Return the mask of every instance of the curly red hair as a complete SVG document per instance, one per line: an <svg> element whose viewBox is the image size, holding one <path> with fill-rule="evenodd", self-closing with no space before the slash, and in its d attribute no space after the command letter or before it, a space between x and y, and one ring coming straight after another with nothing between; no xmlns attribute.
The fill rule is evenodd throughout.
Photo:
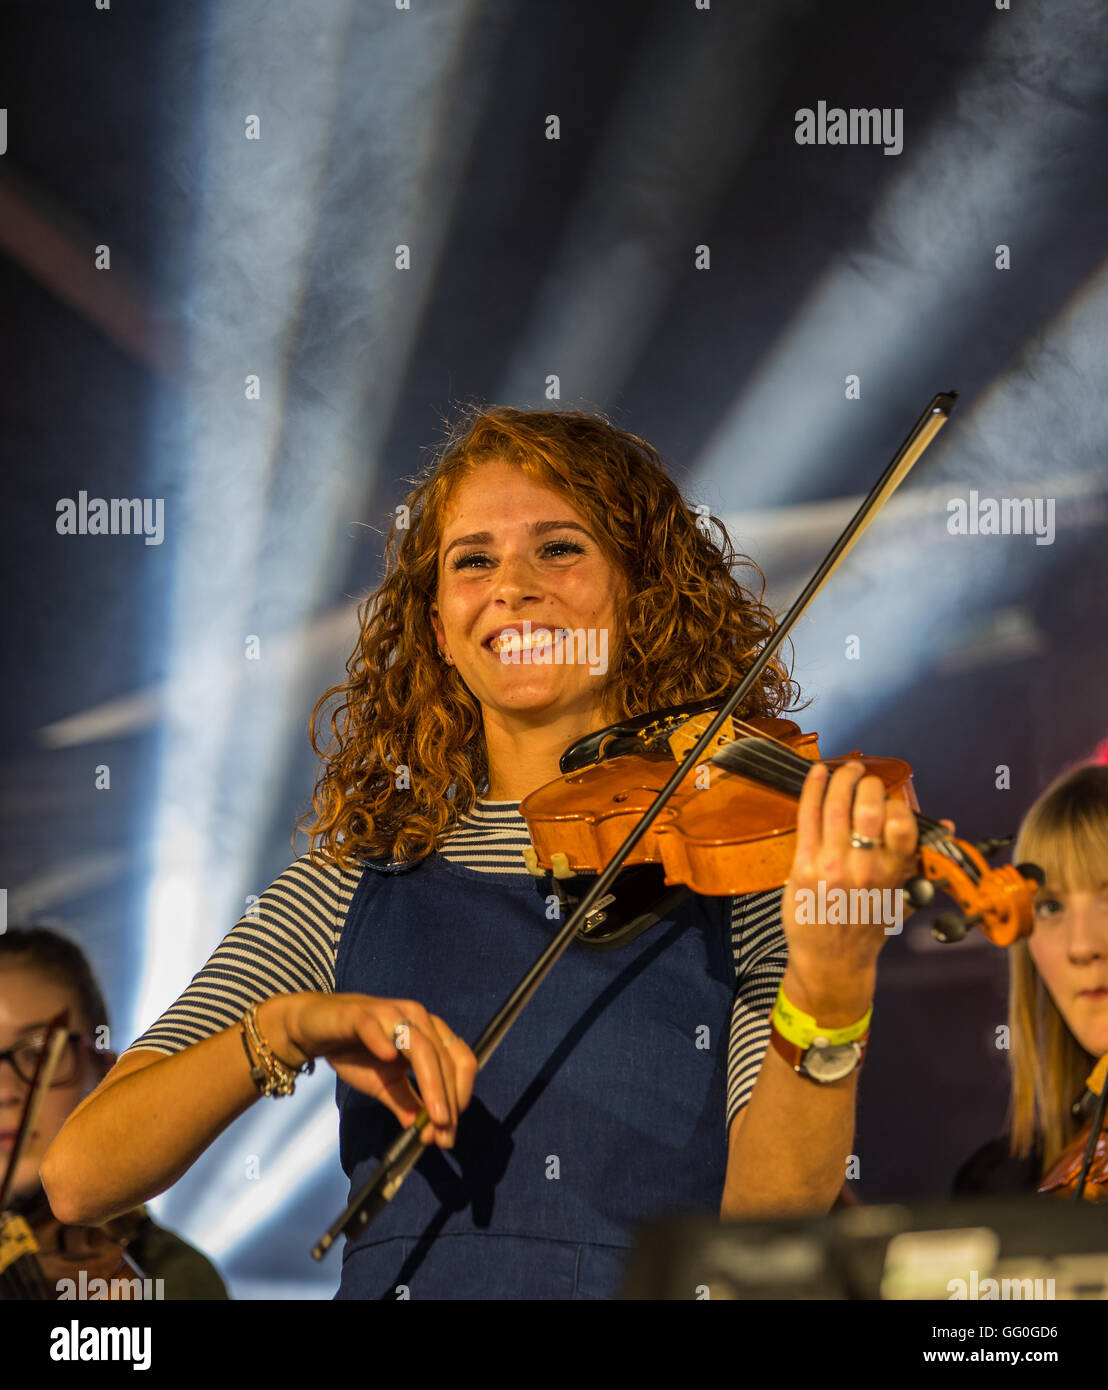
<svg viewBox="0 0 1108 1390"><path fill-rule="evenodd" d="M397 513L385 544L385 579L359 608L360 634L343 683L326 691L313 710L309 728L313 748L325 762L313 794L314 821L307 812L297 824L308 833L313 858L320 850L346 867L356 855L411 860L426 857L488 787L488 770L481 708L454 668L442 665L429 618L437 587L439 546L446 509L457 481L493 458L517 465L538 482L565 495L588 520L606 555L627 579L626 594L618 606L615 649L598 698L625 718L672 705L724 695L736 686L774 626L774 616L762 601L765 583L759 568L735 550L722 523L701 510L694 516L651 445L593 413L471 407L461 416ZM779 714L793 705L797 691L782 662L771 660L741 712L744 717ZM757 597L733 576L737 563L751 567L760 582ZM319 725L332 701L328 743L321 747Z"/></svg>

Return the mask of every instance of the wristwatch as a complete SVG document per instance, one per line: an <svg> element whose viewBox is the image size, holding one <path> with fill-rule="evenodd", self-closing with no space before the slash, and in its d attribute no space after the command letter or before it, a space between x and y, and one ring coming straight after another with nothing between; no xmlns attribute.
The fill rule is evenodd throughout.
<svg viewBox="0 0 1108 1390"><path fill-rule="evenodd" d="M770 1019L771 1027L770 1042L774 1049L796 1073L818 1084L830 1084L844 1078L860 1066L865 1054L873 1005L858 1022L844 1028L832 1029L821 1028L813 1017L796 1008L786 997L781 986Z"/></svg>

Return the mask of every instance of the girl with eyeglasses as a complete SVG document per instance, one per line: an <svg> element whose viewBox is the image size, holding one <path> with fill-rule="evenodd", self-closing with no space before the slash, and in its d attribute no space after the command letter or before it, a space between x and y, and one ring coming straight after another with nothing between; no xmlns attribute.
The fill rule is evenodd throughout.
<svg viewBox="0 0 1108 1390"><path fill-rule="evenodd" d="M20 1121L52 1021L67 1010L69 1030L64 1050L37 1112L30 1138L12 1175L7 1208L23 1216L33 1230L55 1229L38 1174L44 1154L74 1108L96 1088L117 1058L107 1046L108 1019L103 997L86 957L76 944L52 929L36 926L0 932L0 1172L5 1171L13 1151ZM161 1291L166 1299L226 1299L227 1291L216 1269L205 1256L140 1210L130 1228L134 1231L126 1245L127 1253L148 1280L162 1280ZM76 1252L82 1243L70 1235L67 1248Z"/></svg>

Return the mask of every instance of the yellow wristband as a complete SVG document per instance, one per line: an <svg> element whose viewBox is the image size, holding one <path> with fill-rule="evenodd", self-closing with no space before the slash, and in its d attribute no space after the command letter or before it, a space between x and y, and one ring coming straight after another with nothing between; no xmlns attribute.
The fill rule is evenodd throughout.
<svg viewBox="0 0 1108 1390"><path fill-rule="evenodd" d="M815 1018L798 1009L787 999L782 985L779 990L771 1016L771 1020L778 1033L788 1041L803 1049L808 1049L816 1038L824 1039L830 1046L838 1046L858 1040L868 1033L873 1010L872 1004L861 1020L851 1025L836 1029L821 1028Z"/></svg>

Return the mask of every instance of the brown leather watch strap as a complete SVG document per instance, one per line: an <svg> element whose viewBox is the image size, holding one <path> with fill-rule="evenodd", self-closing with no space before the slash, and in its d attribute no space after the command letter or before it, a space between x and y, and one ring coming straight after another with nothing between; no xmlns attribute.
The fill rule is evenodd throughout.
<svg viewBox="0 0 1108 1390"><path fill-rule="evenodd" d="M791 1069L797 1070L806 1050L786 1039L771 1022L770 1043L776 1052L787 1062Z"/></svg>
<svg viewBox="0 0 1108 1390"><path fill-rule="evenodd" d="M802 1048L799 1044L791 1042L782 1035L774 1024L771 1018L770 1044L794 1071L799 1071L801 1064L809 1049ZM869 1034L868 1030L863 1036L855 1040L859 1045L861 1053L858 1064L859 1068L865 1058Z"/></svg>

